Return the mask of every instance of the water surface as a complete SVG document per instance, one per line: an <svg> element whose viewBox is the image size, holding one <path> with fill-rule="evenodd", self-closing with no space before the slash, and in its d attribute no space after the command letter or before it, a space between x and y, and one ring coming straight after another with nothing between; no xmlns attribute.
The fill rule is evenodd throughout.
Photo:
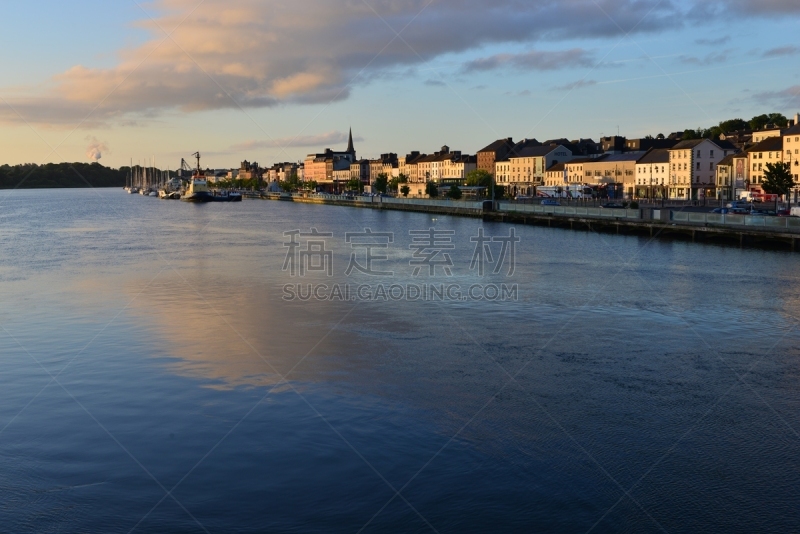
<svg viewBox="0 0 800 534"><path fill-rule="evenodd" d="M517 226L516 272L480 275L469 267L477 234L508 235L509 227L473 219L261 201L193 206L113 190L0 191L0 530L11 532L265 532L796 531L800 526L799 407L800 303L796 254ZM285 301L283 286L297 284L518 284L518 300ZM283 271L287 230L331 232L332 277L316 271L301 279ZM409 230L453 230L452 276L412 276ZM395 234L381 266L396 272L392 278L344 273L353 249L344 234L367 229Z"/></svg>

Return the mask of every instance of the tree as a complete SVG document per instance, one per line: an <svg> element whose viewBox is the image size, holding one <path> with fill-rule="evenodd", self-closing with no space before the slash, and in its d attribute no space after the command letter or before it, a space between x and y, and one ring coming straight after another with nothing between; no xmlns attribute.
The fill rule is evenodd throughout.
<svg viewBox="0 0 800 534"><path fill-rule="evenodd" d="M388 180L388 176L384 173L380 173L376 178L374 185L375 189L379 192L384 194L387 192Z"/></svg>
<svg viewBox="0 0 800 534"><path fill-rule="evenodd" d="M700 139L701 137L699 133L696 130L692 129L688 129L683 132L682 140L689 140Z"/></svg>
<svg viewBox="0 0 800 534"><path fill-rule="evenodd" d="M402 187L400 189L401 194L405 197L407 197L410 192L410 187L407 185L402 185Z"/></svg>
<svg viewBox="0 0 800 534"><path fill-rule="evenodd" d="M784 127L787 125L788 121L786 117L780 113L772 113L768 114L764 114L754 117L749 121L749 125L752 130L756 130L763 129L768 124L772 124L778 127Z"/></svg>
<svg viewBox="0 0 800 534"><path fill-rule="evenodd" d="M462 197L462 193L460 189L457 185L453 184L450 188L447 194L448 197L454 200L458 200Z"/></svg>
<svg viewBox="0 0 800 534"><path fill-rule="evenodd" d="M438 197L439 193L437 184L434 182L430 181L426 183L426 187L425 191L428 196L432 198L434 198Z"/></svg>
<svg viewBox="0 0 800 534"><path fill-rule="evenodd" d="M789 165L787 163L779 162L774 164L770 163L766 163L766 171L761 186L768 194L786 195L788 197L792 188L794 188L795 184Z"/></svg>
<svg viewBox="0 0 800 534"><path fill-rule="evenodd" d="M408 183L408 177L404 174L400 173L397 177L393 177L389 183L390 190L398 191L400 185Z"/></svg>
<svg viewBox="0 0 800 534"><path fill-rule="evenodd" d="M363 192L363 188L364 186L361 180L357 178L351 178L346 184L348 190L354 191Z"/></svg>
<svg viewBox="0 0 800 534"><path fill-rule="evenodd" d="M492 182L492 175L485 170L480 169L476 169L469 172L466 177L466 185L472 187L476 186L489 188Z"/></svg>
<svg viewBox="0 0 800 534"><path fill-rule="evenodd" d="M719 122L719 128L722 133L727 133L735 131L744 130L750 128L747 122L740 118L735 118L737 119L732 119Z"/></svg>
<svg viewBox="0 0 800 534"><path fill-rule="evenodd" d="M284 181L279 182L280 188L285 191L292 191L300 188L301 183L297 174L293 173Z"/></svg>
<svg viewBox="0 0 800 534"><path fill-rule="evenodd" d="M466 179L466 186L472 186L485 187L490 196L491 187L493 180L493 176L489 172L479 169L468 172ZM504 188L495 184L494 187L495 191L494 198L499 199L503 197L504 193Z"/></svg>

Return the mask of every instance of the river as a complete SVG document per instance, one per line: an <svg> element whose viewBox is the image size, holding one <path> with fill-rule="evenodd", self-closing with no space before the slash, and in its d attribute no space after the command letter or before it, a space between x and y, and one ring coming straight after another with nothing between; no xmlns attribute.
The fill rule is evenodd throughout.
<svg viewBox="0 0 800 534"><path fill-rule="evenodd" d="M199 205L128 195L119 189L0 191L0 530L6 532L598 532L799 531L800 439L800 273L796 254L538 227L512 226L449 216L262 201Z"/></svg>

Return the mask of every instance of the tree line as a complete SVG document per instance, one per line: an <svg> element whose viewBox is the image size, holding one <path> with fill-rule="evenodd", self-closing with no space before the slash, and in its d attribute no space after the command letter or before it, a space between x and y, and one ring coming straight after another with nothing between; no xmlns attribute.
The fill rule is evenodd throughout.
<svg viewBox="0 0 800 534"><path fill-rule="evenodd" d="M781 113L760 114L747 121L737 118L721 121L718 125L707 128L700 127L695 129L690 129L684 130L682 139L686 140L701 139L705 138L712 139L717 139L722 134L727 134L735 131L752 130L759 130L770 124L780 128L785 128L788 124L788 119Z"/></svg>
<svg viewBox="0 0 800 534"><path fill-rule="evenodd" d="M0 189L61 188L112 187L124 187L129 173L129 168L125 167L118 169L109 168L97 163L79 163L51 163L43 165L32 164L6 165L0 166Z"/></svg>

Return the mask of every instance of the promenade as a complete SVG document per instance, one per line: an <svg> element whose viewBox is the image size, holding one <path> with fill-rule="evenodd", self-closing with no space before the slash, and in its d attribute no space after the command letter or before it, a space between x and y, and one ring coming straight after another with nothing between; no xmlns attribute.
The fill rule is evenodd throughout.
<svg viewBox="0 0 800 534"><path fill-rule="evenodd" d="M753 215L716 214L690 206L647 207L632 209L612 209L585 205L549 206L536 203L519 203L511 201L496 201L493 210L492 201L475 201L316 194L265 193L262 198L273 200L352 207L420 212L483 218L488 221L539 225L577 230L585 230L710 242L738 246L765 246L795 251L800 250L800 218Z"/></svg>

